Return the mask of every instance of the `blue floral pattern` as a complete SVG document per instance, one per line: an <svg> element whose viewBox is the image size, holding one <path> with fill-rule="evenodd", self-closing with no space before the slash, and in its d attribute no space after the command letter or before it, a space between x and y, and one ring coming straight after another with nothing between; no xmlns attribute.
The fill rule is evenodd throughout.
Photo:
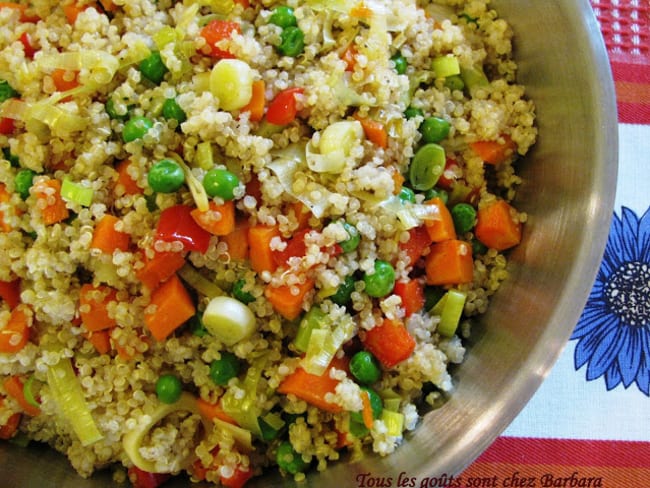
<svg viewBox="0 0 650 488"><path fill-rule="evenodd" d="M602 262L587 303L571 338L578 341L575 348L574 359L576 371L586 365L586 380L591 381L604 376L607 389L611 390L622 384L626 389L635 383L640 391L650 397L650 209L640 218L629 208L623 207L620 218L615 212Z"/></svg>

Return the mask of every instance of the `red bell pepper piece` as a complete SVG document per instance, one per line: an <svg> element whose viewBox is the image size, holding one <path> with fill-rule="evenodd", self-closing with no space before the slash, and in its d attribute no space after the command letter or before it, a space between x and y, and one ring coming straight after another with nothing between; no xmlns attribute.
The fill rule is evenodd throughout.
<svg viewBox="0 0 650 488"><path fill-rule="evenodd" d="M161 213L156 232L156 238L161 241L170 242L179 241L183 243L184 250L205 253L209 246L211 234L198 225L191 215L193 208L187 205L176 205L163 210Z"/></svg>
<svg viewBox="0 0 650 488"><path fill-rule="evenodd" d="M415 279L404 281L396 281L393 292L401 298L403 307L405 311L405 316L408 317L415 313L419 312L423 308L425 303L424 288L423 284L419 281Z"/></svg>
<svg viewBox="0 0 650 488"><path fill-rule="evenodd" d="M171 475L167 473L151 473L140 469L135 466L133 466L128 469L128 477L132 484L133 488L157 488L169 479Z"/></svg>
<svg viewBox="0 0 650 488"><path fill-rule="evenodd" d="M269 105L266 116L269 123L277 125L287 125L295 120L297 113L297 105L295 95L304 93L304 89L300 87L294 87L282 91L278 93Z"/></svg>
<svg viewBox="0 0 650 488"><path fill-rule="evenodd" d="M451 190L457 178L453 176L455 169L456 171L459 167L455 160L447 157L445 167L442 174L438 180L437 185L438 186L446 190Z"/></svg>
<svg viewBox="0 0 650 488"><path fill-rule="evenodd" d="M432 241L427 231L426 226L423 225L413 228L409 230L409 240L405 242L400 242L399 247L401 251L405 252L408 259L408 265L414 265L422 256L427 248L431 245Z"/></svg>
<svg viewBox="0 0 650 488"><path fill-rule="evenodd" d="M8 135L12 133L13 133L15 127L14 120L10 118L6 117L0 117L0 134L4 135Z"/></svg>
<svg viewBox="0 0 650 488"><path fill-rule="evenodd" d="M0 281L0 298L6 302L10 309L15 308L20 302L20 292L21 294L20 285L20 279L16 279L11 281Z"/></svg>
<svg viewBox="0 0 650 488"><path fill-rule="evenodd" d="M37 50L33 45L30 37L27 32L23 32L23 33L19 38L19 40L23 45L24 52L26 57L32 60Z"/></svg>
<svg viewBox="0 0 650 488"><path fill-rule="evenodd" d="M239 23L235 22L218 19L214 19L202 28L200 35L206 40L206 52L210 54L212 57L220 59L231 59L236 57L233 54L226 50L217 47L218 43L223 40L228 39L235 33L241 34L241 27Z"/></svg>

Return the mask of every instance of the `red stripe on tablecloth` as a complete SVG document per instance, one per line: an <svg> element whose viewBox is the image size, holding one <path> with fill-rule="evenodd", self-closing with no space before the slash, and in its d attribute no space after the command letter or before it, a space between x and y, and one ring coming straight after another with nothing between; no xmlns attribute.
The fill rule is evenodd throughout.
<svg viewBox="0 0 650 488"><path fill-rule="evenodd" d="M650 477L650 442L619 441L530 438L525 438L501 436L475 461L479 463L499 463L529 465L549 465L592 466L619 468L646 468Z"/></svg>
<svg viewBox="0 0 650 488"><path fill-rule="evenodd" d="M611 62L616 91L619 121L625 123L650 124L650 64L641 64L625 63L614 60L615 58Z"/></svg>

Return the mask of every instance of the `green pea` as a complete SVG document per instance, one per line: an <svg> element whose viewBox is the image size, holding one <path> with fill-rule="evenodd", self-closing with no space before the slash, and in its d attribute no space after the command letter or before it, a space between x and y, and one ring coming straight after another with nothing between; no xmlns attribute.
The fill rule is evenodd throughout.
<svg viewBox="0 0 650 488"><path fill-rule="evenodd" d="M399 195L398 193L398 198L403 202L405 202L416 203L416 199L414 191L410 188L403 186L401 189Z"/></svg>
<svg viewBox="0 0 650 488"><path fill-rule="evenodd" d="M182 393L182 384L179 378L172 374L163 374L157 381L155 387L157 397L162 402L168 404L172 404L179 400Z"/></svg>
<svg viewBox="0 0 650 488"><path fill-rule="evenodd" d="M168 70L163 61L159 51L154 51L146 58L140 62L139 69L144 77L156 85L160 84Z"/></svg>
<svg viewBox="0 0 650 488"><path fill-rule="evenodd" d="M374 273L364 275L364 280L366 293L371 297L380 298L385 296L392 292L395 282L395 270L391 264L382 260L376 260L374 264Z"/></svg>
<svg viewBox="0 0 650 488"><path fill-rule="evenodd" d="M406 110L405 109L404 116L408 119L410 119L419 116L424 116L424 112L419 108L409 106Z"/></svg>
<svg viewBox="0 0 650 488"><path fill-rule="evenodd" d="M472 229L475 225L477 213L473 206L467 203L458 203L452 207L451 212L450 211L457 234L464 234Z"/></svg>
<svg viewBox="0 0 650 488"><path fill-rule="evenodd" d="M127 143L142 138L153 126L153 121L147 117L141 116L136 116L129 119L124 125L122 135L124 142Z"/></svg>
<svg viewBox="0 0 650 488"><path fill-rule="evenodd" d="M439 145L434 143L430 143L423 146L417 151L410 164L409 173L409 178L412 188L419 191L426 191L432 188L437 182L444 170L446 161L445 150Z"/></svg>
<svg viewBox="0 0 650 488"><path fill-rule="evenodd" d="M20 94L5 80L0 80L0 103L1 103L11 98L19 97Z"/></svg>
<svg viewBox="0 0 650 488"><path fill-rule="evenodd" d="M239 185L239 179L235 174L225 169L215 168L206 173L203 178L202 184L209 197L219 197L225 200L232 200L234 197L234 191Z"/></svg>
<svg viewBox="0 0 650 488"><path fill-rule="evenodd" d="M165 100L162 107L162 114L164 118L169 120L172 119L177 120L179 124L183 122L187 119L187 115L174 98L170 98Z"/></svg>
<svg viewBox="0 0 650 488"><path fill-rule="evenodd" d="M235 298L245 304L251 303L255 301L255 297L249 292L244 290L245 285L247 281L244 279L240 279L233 284L232 293Z"/></svg>
<svg viewBox="0 0 650 488"><path fill-rule="evenodd" d="M331 301L338 305L343 306L350 302L351 296L355 289L355 278L351 275L346 277L342 283L339 286L334 294L329 297Z"/></svg>
<svg viewBox="0 0 650 488"><path fill-rule="evenodd" d="M472 249L472 255L476 256L485 254L488 250L488 247L477 239L472 239L471 243Z"/></svg>
<svg viewBox="0 0 650 488"><path fill-rule="evenodd" d="M14 184L16 192L20 194L21 198L24 200L29 197L29 191L33 183L33 179L35 175L34 171L30 169L22 169L17 172L14 180Z"/></svg>
<svg viewBox="0 0 650 488"><path fill-rule="evenodd" d="M276 462L281 469L291 474L296 474L305 470L309 465L302 457L299 453L297 453L289 441L283 441L278 447L276 458Z"/></svg>
<svg viewBox="0 0 650 488"><path fill-rule="evenodd" d="M339 244L345 253L354 251L358 246L360 242L361 237L357 229L351 224L347 222L343 222L343 226L347 233L349 237L343 241L339 242Z"/></svg>
<svg viewBox="0 0 650 488"><path fill-rule="evenodd" d="M218 359L211 362L209 375L213 382L220 386L226 386L230 380L239 374L241 366L237 357L233 353L226 351L222 351L220 359Z"/></svg>
<svg viewBox="0 0 650 488"><path fill-rule="evenodd" d="M373 415L373 419L376 419L380 417L383 410L383 403L380 396L371 388L362 385L361 390L368 393L370 402L371 408ZM351 421L363 424L363 417L362 412L350 412L350 419Z"/></svg>
<svg viewBox="0 0 650 488"><path fill-rule="evenodd" d="M447 120L437 117L427 117L422 123L419 128L422 135L422 140L426 143L438 143L448 136L450 129L450 124Z"/></svg>
<svg viewBox="0 0 650 488"><path fill-rule="evenodd" d="M105 110L109 117L114 120L119 120L123 121L127 120L129 116L128 109L126 113L121 114L116 111L114 99L110 98L106 101Z"/></svg>
<svg viewBox="0 0 650 488"><path fill-rule="evenodd" d="M394 62L396 72L401 75L406 73L408 65L406 58L399 52L398 52L390 58Z"/></svg>
<svg viewBox="0 0 650 488"><path fill-rule="evenodd" d="M381 370L377 360L369 351L359 351L352 356L349 365L350 371L359 383L368 384L378 381L381 376Z"/></svg>
<svg viewBox="0 0 650 488"><path fill-rule="evenodd" d="M443 201L446 206L449 200L449 194L444 190L436 188L431 188L430 190L426 191L425 196L425 200L430 200L434 198L438 198Z"/></svg>
<svg viewBox="0 0 650 488"><path fill-rule="evenodd" d="M155 163L151 168L147 176L149 186L154 192L165 193L172 193L178 191L185 181L185 175L183 169L177 162L172 159L166 158Z"/></svg>
<svg viewBox="0 0 650 488"><path fill-rule="evenodd" d="M291 26L284 29L281 34L281 41L278 50L282 56L297 57L304 51L304 34L301 29L295 26Z"/></svg>
<svg viewBox="0 0 650 488"><path fill-rule="evenodd" d="M189 329L193 335L199 337L203 337L208 334L208 332L203 323L201 314L199 313L192 316L188 321L188 325Z"/></svg>
<svg viewBox="0 0 650 488"><path fill-rule="evenodd" d="M295 16L293 8L286 6L279 6L274 8L270 17L269 22L280 27L284 29L285 28L293 26L297 26L297 20Z"/></svg>
<svg viewBox="0 0 650 488"><path fill-rule="evenodd" d="M447 77L446 76L444 85L452 91L456 90L461 91L465 88L465 83L460 75L451 75Z"/></svg>

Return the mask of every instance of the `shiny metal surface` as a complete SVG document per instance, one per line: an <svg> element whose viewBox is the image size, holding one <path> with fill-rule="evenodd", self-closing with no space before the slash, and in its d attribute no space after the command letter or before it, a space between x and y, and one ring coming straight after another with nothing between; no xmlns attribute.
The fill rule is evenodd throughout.
<svg viewBox="0 0 650 488"><path fill-rule="evenodd" d="M511 254L511 278L497 294L487 315L476 326L466 361L454 371L457 390L442 408L426 415L421 425L396 453L384 459L370 457L356 464L341 463L322 474L314 473L301 487L359 486L355 478L362 473L391 479L394 487L401 471L418 480L458 473L473 460L502 432L538 388L566 343L586 301L604 249L613 208L617 168L617 121L614 89L605 49L588 0L494 0L494 7L514 26L516 56L520 65L519 78L537 104L539 142L519 170L525 181L519 192L516 206L529 214L523 244ZM42 448L23 449L5 444L0 445L0 485L9 488L88 487L113 486L104 472L88 480L79 479L62 456ZM285 486L293 484L278 477L266 477L249 486ZM187 486L187 480L179 480L164 486Z"/></svg>

